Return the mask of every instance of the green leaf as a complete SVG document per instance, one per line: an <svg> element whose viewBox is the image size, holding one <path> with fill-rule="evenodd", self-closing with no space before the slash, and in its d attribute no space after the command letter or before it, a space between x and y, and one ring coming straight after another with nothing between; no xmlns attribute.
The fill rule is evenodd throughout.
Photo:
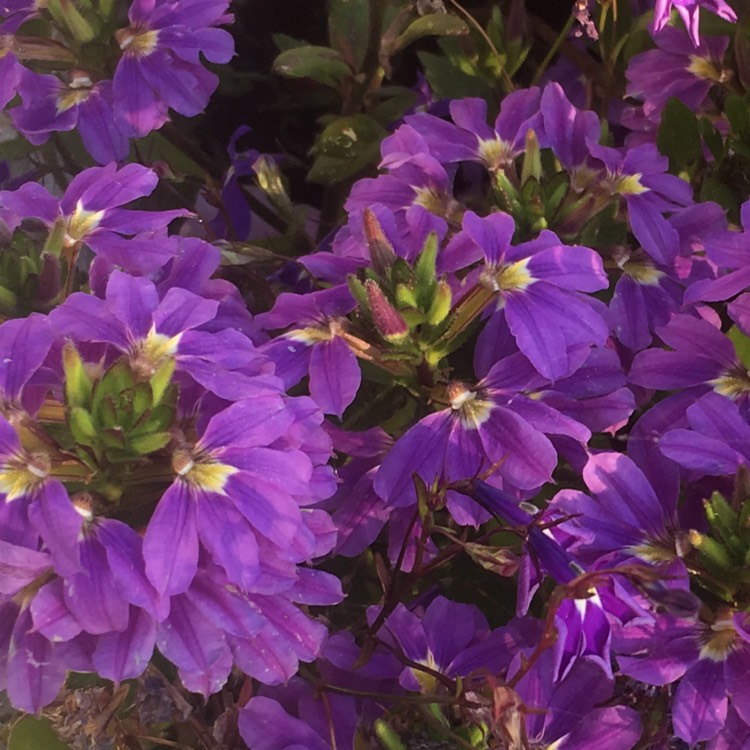
<svg viewBox="0 0 750 750"><path fill-rule="evenodd" d="M714 159L718 162L723 161L725 148L723 139L721 135L711 122L704 117L699 120L699 127L701 135L705 144L710 151Z"/></svg>
<svg viewBox="0 0 750 750"><path fill-rule="evenodd" d="M13 727L8 745L8 750L70 750L69 746L60 741L51 726L48 720L31 716L25 716Z"/></svg>
<svg viewBox="0 0 750 750"><path fill-rule="evenodd" d="M322 184L334 184L354 175L375 161L379 157L381 141L388 132L369 115L360 114L352 116L338 117L328 124L318 138L312 150L316 158L308 175L310 181Z"/></svg>
<svg viewBox="0 0 750 750"><path fill-rule="evenodd" d="M351 70L336 50L320 46L308 45L287 50L281 53L274 62L273 67L274 72L287 77L296 78L308 78L336 89L341 82L352 74Z"/></svg>
<svg viewBox="0 0 750 750"><path fill-rule="evenodd" d="M422 16L413 21L394 41L389 50L390 55L403 49L422 37L431 36L456 36L468 34L470 30L463 20L455 16L441 13L435 13Z"/></svg>
<svg viewBox="0 0 750 750"><path fill-rule="evenodd" d="M727 335L733 344L738 357L744 366L746 368L750 369L750 337L746 336L737 326L732 326Z"/></svg>
<svg viewBox="0 0 750 750"><path fill-rule="evenodd" d="M748 104L744 97L739 96L735 94L731 94L726 100L724 105L724 109L731 126L733 133L741 138L750 131L750 113L748 110Z"/></svg>
<svg viewBox="0 0 750 750"><path fill-rule="evenodd" d="M471 96L487 98L491 97L493 92L488 82L473 72L467 72L442 55L426 52L419 52L418 55L429 84L436 98L461 98Z"/></svg>
<svg viewBox="0 0 750 750"><path fill-rule="evenodd" d="M355 72L360 70L367 52L369 39L370 5L369 0L330 0L329 22L329 39L331 44L340 54L342 58Z"/></svg>
<svg viewBox="0 0 750 750"><path fill-rule="evenodd" d="M672 97L668 100L662 115L662 120L657 137L657 145L660 151L669 158L671 171L676 171L690 163L702 159L702 147L698 123L693 111L676 98Z"/></svg>

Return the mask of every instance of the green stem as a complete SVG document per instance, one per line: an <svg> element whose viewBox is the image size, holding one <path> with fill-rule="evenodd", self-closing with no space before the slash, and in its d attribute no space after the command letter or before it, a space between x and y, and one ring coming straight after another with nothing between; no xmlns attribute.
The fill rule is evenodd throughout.
<svg viewBox="0 0 750 750"><path fill-rule="evenodd" d="M572 13L567 22L560 32L550 48L546 56L537 70L532 81L531 86L536 86L547 68L568 36L573 26L575 19Z"/></svg>

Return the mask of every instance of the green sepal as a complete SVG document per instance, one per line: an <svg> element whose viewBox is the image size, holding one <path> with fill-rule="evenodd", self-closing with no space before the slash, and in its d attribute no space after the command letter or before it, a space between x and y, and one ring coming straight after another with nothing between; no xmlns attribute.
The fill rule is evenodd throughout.
<svg viewBox="0 0 750 750"><path fill-rule="evenodd" d="M412 479L415 487L418 503L418 509L420 520L424 522L429 513L429 496L427 487L423 479L417 474L413 472Z"/></svg>
<svg viewBox="0 0 750 750"><path fill-rule="evenodd" d="M525 136L526 148L524 153L521 177L521 185L525 186L528 181L533 178L539 184L542 174L541 153L537 136L533 129L529 129Z"/></svg>
<svg viewBox="0 0 750 750"><path fill-rule="evenodd" d="M735 566L728 551L724 545L707 535L698 533L694 534L691 533L691 541L698 551L701 558L710 569L724 574L733 570Z"/></svg>
<svg viewBox="0 0 750 750"><path fill-rule="evenodd" d="M122 428L119 426L114 426L104 430L100 433L101 437L101 443L105 448L121 450L127 447L127 439Z"/></svg>
<svg viewBox="0 0 750 750"><path fill-rule="evenodd" d="M149 383L138 383L132 390L132 406L128 411L136 418L141 416L151 408L152 404L152 390Z"/></svg>
<svg viewBox="0 0 750 750"><path fill-rule="evenodd" d="M152 402L154 406L160 404L171 382L171 379L175 369L176 363L174 358L169 357L164 362L149 380L149 384L151 389Z"/></svg>
<svg viewBox="0 0 750 750"><path fill-rule="evenodd" d="M66 232L66 227L63 219L57 219L48 235L43 248L43 252L58 256L62 253Z"/></svg>
<svg viewBox="0 0 750 750"><path fill-rule="evenodd" d="M436 233L430 233L425 242L414 268L414 274L416 282L416 293L419 304L418 306L424 309L428 307L433 296L436 282L436 263L438 248L438 239Z"/></svg>
<svg viewBox="0 0 750 750"><path fill-rule="evenodd" d="M75 406L68 411L68 421L71 432L76 442L82 445L90 446L94 444L97 434L97 428L91 414L85 409L79 406Z"/></svg>
<svg viewBox="0 0 750 750"><path fill-rule="evenodd" d="M171 439L171 435L166 432L161 432L157 433L152 433L138 437L131 437L129 441L130 448L139 455L146 455L152 453L161 449L168 445Z"/></svg>
<svg viewBox="0 0 750 750"><path fill-rule="evenodd" d="M83 43L89 42L96 38L98 31L100 31L99 24L96 24L96 29L79 11L75 5L71 0L48 0L47 8L57 24L66 29L76 41Z"/></svg>
<svg viewBox="0 0 750 750"><path fill-rule="evenodd" d="M452 294L449 284L444 280L439 281L429 309L426 316L427 321L430 325L435 326L443 322L447 317L450 312L452 303Z"/></svg>
<svg viewBox="0 0 750 750"><path fill-rule="evenodd" d="M396 285L395 298L399 308L411 308L416 309L418 306L417 298L414 288L402 283Z"/></svg>
<svg viewBox="0 0 750 750"><path fill-rule="evenodd" d="M384 750L407 750L398 736L390 726L382 719L377 719L374 725L375 735Z"/></svg>
<svg viewBox="0 0 750 750"><path fill-rule="evenodd" d="M63 364L65 379L65 397L68 407L88 406L91 402L93 384L87 373L82 359L74 345L68 341L63 348Z"/></svg>
<svg viewBox="0 0 750 750"><path fill-rule="evenodd" d="M349 275L347 278L347 284L352 295L357 302L361 310L369 312L369 303L367 293L364 285L355 275Z"/></svg>

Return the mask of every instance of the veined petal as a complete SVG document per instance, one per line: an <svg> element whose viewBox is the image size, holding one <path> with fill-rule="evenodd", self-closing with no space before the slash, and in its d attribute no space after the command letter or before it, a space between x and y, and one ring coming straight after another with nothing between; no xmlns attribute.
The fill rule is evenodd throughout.
<svg viewBox="0 0 750 750"><path fill-rule="evenodd" d="M196 498L195 491L179 478L163 495L151 519L144 535L143 548L146 575L160 595L172 595L185 592L197 572L199 548L195 508Z"/></svg>

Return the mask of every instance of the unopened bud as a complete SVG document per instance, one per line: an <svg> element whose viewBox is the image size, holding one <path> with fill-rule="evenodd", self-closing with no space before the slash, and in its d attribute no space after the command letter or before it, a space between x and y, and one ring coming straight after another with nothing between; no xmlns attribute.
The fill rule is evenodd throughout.
<svg viewBox="0 0 750 750"><path fill-rule="evenodd" d="M373 268L378 275L382 277L386 275L389 269L397 259L394 249L386 237L380 224L374 212L367 207L362 214L363 226L365 237L368 247Z"/></svg>
<svg viewBox="0 0 750 750"><path fill-rule="evenodd" d="M387 299L379 285L374 280L366 280L365 285L369 305L375 326L386 341L396 343L403 342L409 333L409 327L403 318Z"/></svg>

